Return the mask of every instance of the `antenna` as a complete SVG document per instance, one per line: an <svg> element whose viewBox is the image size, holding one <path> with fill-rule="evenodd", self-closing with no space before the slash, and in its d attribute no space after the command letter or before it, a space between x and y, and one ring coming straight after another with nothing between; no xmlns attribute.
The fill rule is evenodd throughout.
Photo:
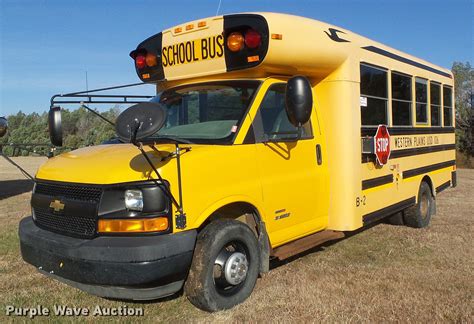
<svg viewBox="0 0 474 324"><path fill-rule="evenodd" d="M216 13L216 17L218 15L221 7L221 4L222 0L219 0L218 7Z"/></svg>
<svg viewBox="0 0 474 324"><path fill-rule="evenodd" d="M86 89L86 93L88 93L88 72L86 69L85 74Z"/></svg>

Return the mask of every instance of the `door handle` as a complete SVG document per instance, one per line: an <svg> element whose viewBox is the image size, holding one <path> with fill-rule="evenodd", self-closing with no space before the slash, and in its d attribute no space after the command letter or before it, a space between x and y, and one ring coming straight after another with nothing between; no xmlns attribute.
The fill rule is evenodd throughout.
<svg viewBox="0 0 474 324"><path fill-rule="evenodd" d="M316 150L317 164L320 165L322 164L322 155L321 148L320 144L317 144L316 146Z"/></svg>

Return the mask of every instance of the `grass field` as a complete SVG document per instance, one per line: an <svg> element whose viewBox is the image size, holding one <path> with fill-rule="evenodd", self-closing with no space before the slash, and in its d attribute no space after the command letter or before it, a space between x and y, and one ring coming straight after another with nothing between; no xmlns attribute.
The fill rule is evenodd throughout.
<svg viewBox="0 0 474 324"><path fill-rule="evenodd" d="M6 317L5 312L7 304L19 307L35 307L40 304L53 310L53 305L64 305L89 308L93 311L94 306L143 308L145 317L127 317L126 321L151 320L160 322L193 321L245 322L250 321L323 322L473 322L474 264L473 241L474 189L474 170L458 169L458 188L444 191L437 199L438 212L429 228L419 230L382 224L370 228L337 243L310 252L283 264L277 265L267 274L258 280L254 293L247 301L231 310L210 314L196 309L181 295L161 301L146 303L130 303L108 300L92 296L41 275L31 266L23 262L19 253L17 230L19 220L30 213L29 200L31 187L12 166L0 158L0 284L1 322L26 319L22 317ZM17 162L33 173L43 159L38 158L16 158ZM37 320L73 321L79 319L71 317L36 317ZM79 318L86 321L113 320L118 318L89 316Z"/></svg>

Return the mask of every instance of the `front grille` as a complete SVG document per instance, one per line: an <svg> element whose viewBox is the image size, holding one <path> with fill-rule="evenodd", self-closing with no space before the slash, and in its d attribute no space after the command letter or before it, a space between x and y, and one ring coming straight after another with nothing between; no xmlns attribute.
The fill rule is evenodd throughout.
<svg viewBox="0 0 474 324"><path fill-rule="evenodd" d="M56 232L69 234L80 237L85 238L89 238L95 236L97 223L97 219L88 218L76 217L58 214L55 214L51 212L42 210L36 208L34 211L35 220L38 226L46 228Z"/></svg>
<svg viewBox="0 0 474 324"><path fill-rule="evenodd" d="M35 222L40 227L66 235L84 238L93 238L96 234L97 225L98 219L97 212L102 193L103 188L85 185L72 185L60 183L52 183L38 182L35 187L32 199L32 204ZM60 211L55 211L50 206L50 203L58 199L64 206L64 210Z"/></svg>
<svg viewBox="0 0 474 324"><path fill-rule="evenodd" d="M37 182L35 189L35 193L49 196L54 197L63 197L68 199L84 201L88 201L99 202L101 197L102 192L102 188L88 186L74 185L53 184L49 183L45 183Z"/></svg>

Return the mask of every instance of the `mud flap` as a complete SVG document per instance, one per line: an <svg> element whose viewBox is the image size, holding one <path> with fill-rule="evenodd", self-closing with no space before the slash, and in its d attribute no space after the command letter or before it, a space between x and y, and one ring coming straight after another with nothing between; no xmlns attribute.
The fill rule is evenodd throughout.
<svg viewBox="0 0 474 324"><path fill-rule="evenodd" d="M264 273L269 272L270 249L268 234L267 235L265 224L263 221L258 221L259 232L258 241L260 252L260 274Z"/></svg>

